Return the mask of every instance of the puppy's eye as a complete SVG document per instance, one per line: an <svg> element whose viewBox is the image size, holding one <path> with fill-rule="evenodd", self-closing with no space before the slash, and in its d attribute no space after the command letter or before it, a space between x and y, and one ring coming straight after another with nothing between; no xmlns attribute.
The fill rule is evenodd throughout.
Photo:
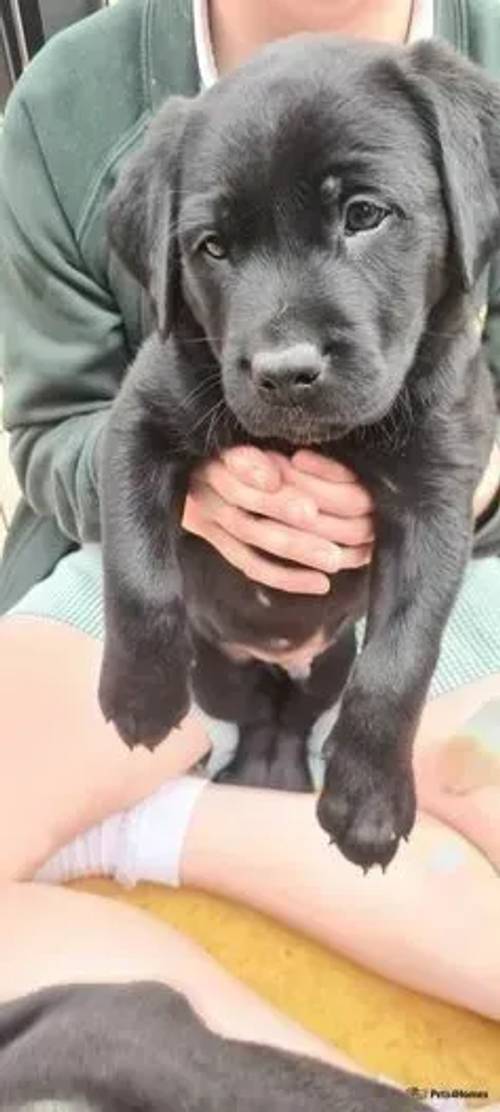
<svg viewBox="0 0 500 1112"><path fill-rule="evenodd" d="M354 235L366 231L372 230L379 226L382 222L389 214L389 210L378 204L372 201L364 199L350 201L345 209L344 228L346 235Z"/></svg>
<svg viewBox="0 0 500 1112"><path fill-rule="evenodd" d="M226 257L227 253L225 246L222 242L216 235L211 233L205 236L198 244L198 249L212 258L217 259L222 259Z"/></svg>

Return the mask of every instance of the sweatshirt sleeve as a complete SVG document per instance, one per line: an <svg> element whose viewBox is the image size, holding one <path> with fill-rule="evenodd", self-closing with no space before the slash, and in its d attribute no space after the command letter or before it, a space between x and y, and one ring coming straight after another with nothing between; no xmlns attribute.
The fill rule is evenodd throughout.
<svg viewBox="0 0 500 1112"><path fill-rule="evenodd" d="M0 143L0 238L2 257L0 267L1 327L5 343L4 375L5 423L10 435L12 461L25 497L38 515L54 518L64 534L79 542L99 538L97 462L99 439L129 360L121 316L111 291L95 280L83 259L72 227L67 219L37 137L29 110L19 86L9 102Z"/></svg>

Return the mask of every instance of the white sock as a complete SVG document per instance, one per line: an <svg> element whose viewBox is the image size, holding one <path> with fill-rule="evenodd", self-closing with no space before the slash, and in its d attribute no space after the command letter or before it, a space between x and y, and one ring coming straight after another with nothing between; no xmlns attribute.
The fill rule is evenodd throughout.
<svg viewBox="0 0 500 1112"><path fill-rule="evenodd" d="M198 797L208 781L194 775L181 777L168 782L155 793L129 810L114 814L76 838L50 858L35 876L36 881L54 884L91 876L104 876L114 879L126 887L134 887L140 880L177 887L180 883L180 861L186 833Z"/></svg>

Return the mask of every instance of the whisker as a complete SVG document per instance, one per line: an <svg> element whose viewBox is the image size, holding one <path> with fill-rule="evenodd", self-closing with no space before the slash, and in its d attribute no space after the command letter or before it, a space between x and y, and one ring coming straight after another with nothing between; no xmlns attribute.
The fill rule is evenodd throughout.
<svg viewBox="0 0 500 1112"><path fill-rule="evenodd" d="M220 399L219 403L215 406L206 438L206 450L207 454L210 454L210 443L212 439L214 443L214 449L218 449L217 435L216 437L217 427L223 415L225 404L224 399Z"/></svg>
<svg viewBox="0 0 500 1112"><path fill-rule="evenodd" d="M192 425L189 431L189 435L193 435L204 423L204 422L209 421L215 411L220 407L221 403L224 404L224 399L218 399L215 403L207 412L203 413L201 417Z"/></svg>
<svg viewBox="0 0 500 1112"><path fill-rule="evenodd" d="M213 373L201 382L197 384L181 402L183 408L185 409L189 408L194 401L198 401L216 385L219 379L218 373Z"/></svg>
<svg viewBox="0 0 500 1112"><path fill-rule="evenodd" d="M192 345L203 344L209 345L207 344L211 342L216 343L223 343L223 337L219 337L205 334L201 337L194 337L184 338L184 342L187 347Z"/></svg>

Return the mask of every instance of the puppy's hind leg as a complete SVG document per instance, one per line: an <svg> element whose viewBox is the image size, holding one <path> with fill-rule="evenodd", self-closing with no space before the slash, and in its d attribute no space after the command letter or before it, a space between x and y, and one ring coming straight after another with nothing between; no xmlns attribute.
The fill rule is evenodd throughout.
<svg viewBox="0 0 500 1112"><path fill-rule="evenodd" d="M194 639L196 660L192 676L193 689L197 702L205 712L213 717L234 723L238 729L238 745L232 760L216 777L217 781L261 787L282 787L286 785L274 783L272 772L274 745L278 727L278 714L284 677L278 677L277 671L255 660L239 663L232 661L213 644L196 635ZM302 788L302 782L288 785L292 791L294 787Z"/></svg>
<svg viewBox="0 0 500 1112"><path fill-rule="evenodd" d="M283 781L278 785L286 789L292 762L299 763L305 790L312 790L313 786L308 763L308 741L315 723L325 712L333 708L340 698L347 681L356 653L355 633L353 626L324 652L314 660L308 678L289 683L287 697L282 701L274 746L273 767L275 781Z"/></svg>
<svg viewBox="0 0 500 1112"><path fill-rule="evenodd" d="M201 706L213 716L234 721L239 727L238 747L232 761L216 778L221 782L290 791L312 791L313 785L308 763L308 739L315 721L338 701L347 680L356 652L353 628L313 662L310 676L303 683L294 683L281 668L262 664L256 661L241 665L230 661L213 646L206 642L201 646L197 644L197 665L195 671L195 692Z"/></svg>

